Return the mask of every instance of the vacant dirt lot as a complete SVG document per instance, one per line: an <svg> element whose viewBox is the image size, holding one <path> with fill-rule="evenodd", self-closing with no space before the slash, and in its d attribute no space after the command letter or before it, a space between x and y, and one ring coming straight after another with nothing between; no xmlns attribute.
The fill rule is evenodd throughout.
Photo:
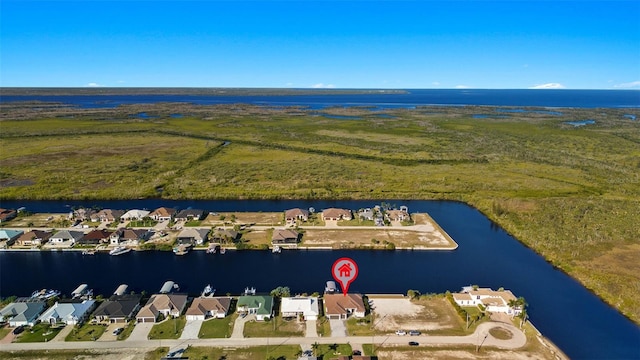
<svg viewBox="0 0 640 360"><path fill-rule="evenodd" d="M437 230L432 227L430 228L426 225L420 225L420 227L396 227L366 228L358 229L357 227L345 229L341 228L323 229L315 229L306 228L303 237L303 246L330 246L334 248L385 247L385 242L394 244L396 248L412 248L416 249L441 248L455 247L456 246Z"/></svg>
<svg viewBox="0 0 640 360"><path fill-rule="evenodd" d="M284 214L281 212L223 212L209 215L205 221L207 221L207 225L216 225L224 223L233 225L238 224L238 225L249 224L269 226L275 226L282 225Z"/></svg>
<svg viewBox="0 0 640 360"><path fill-rule="evenodd" d="M461 327L460 320L449 302L444 297L437 297L415 301L411 301L407 298L378 298L374 297L369 299L372 301L376 319L376 329L387 332L394 332L399 329L408 330L418 330L424 332L447 329L456 329Z"/></svg>
<svg viewBox="0 0 640 360"><path fill-rule="evenodd" d="M384 359L409 360L418 359L444 359L448 360L453 359L486 359L517 360L534 360L555 359L551 354L541 353L524 352L520 350L515 351L509 350L482 350L476 354L475 349L461 350L440 350L432 347L428 349L420 350L403 350L399 349L395 350L392 347L387 346L376 351L379 358Z"/></svg>

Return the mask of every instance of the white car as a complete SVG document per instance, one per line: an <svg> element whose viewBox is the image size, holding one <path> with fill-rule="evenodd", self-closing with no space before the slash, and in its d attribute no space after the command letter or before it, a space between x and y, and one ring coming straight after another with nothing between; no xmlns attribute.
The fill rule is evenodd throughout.
<svg viewBox="0 0 640 360"><path fill-rule="evenodd" d="M394 333L397 335L403 336L406 335L406 331L402 330L398 330Z"/></svg>

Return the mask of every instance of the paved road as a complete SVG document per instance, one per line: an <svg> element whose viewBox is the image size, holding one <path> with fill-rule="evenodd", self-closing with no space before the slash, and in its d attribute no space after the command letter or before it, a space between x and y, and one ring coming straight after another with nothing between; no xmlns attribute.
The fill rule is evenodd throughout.
<svg viewBox="0 0 640 360"><path fill-rule="evenodd" d="M243 338L180 340L136 340L130 338L126 341L84 342L13 343L2 345L3 351L59 349L80 349L139 348L154 349L161 346L166 346L173 348L188 346L213 347L234 347L283 344L298 344L307 349L315 342L320 344L349 343L359 348L363 344L380 343L405 345L410 341L416 341L422 345L471 345L494 346L499 348L512 349L520 348L526 344L526 337L519 329L509 324L491 322L481 324L473 335L461 336L432 336L424 335L411 337L394 335L373 337L369 336L347 337L325 337L309 338L305 337L273 338ZM513 333L512 339L506 340L500 340L495 338L488 333L492 327L505 327Z"/></svg>

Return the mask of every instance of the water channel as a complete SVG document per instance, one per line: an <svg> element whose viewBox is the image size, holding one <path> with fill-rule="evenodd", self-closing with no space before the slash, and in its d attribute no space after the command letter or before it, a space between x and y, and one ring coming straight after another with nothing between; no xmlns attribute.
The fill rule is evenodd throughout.
<svg viewBox="0 0 640 360"><path fill-rule="evenodd" d="M267 292L278 286L289 286L294 293L322 291L326 280L330 279L330 267L338 257L347 256L356 260L360 269L359 276L349 291L367 293L405 293L409 289L416 289L425 294L459 290L462 286L473 284L496 289L502 287L512 290L515 295L525 297L529 305L530 318L542 333L555 343L573 359L640 359L640 328L598 298L569 276L555 269L542 258L516 240L474 208L461 203L446 201L410 201L392 200L387 203L409 206L410 212L427 212L459 243L456 251L403 251L313 250L283 251L280 255L264 251L228 251L225 255L194 252L180 258L168 252L133 252L116 258L106 255L84 256L76 252L0 252L0 296L26 295L38 288L53 288L68 293L81 283L88 283L98 293L109 294L122 282L135 291L157 292L165 280L175 280L183 291L196 294L209 282L221 293L239 294L246 286L255 286L258 291ZM2 201L2 208L17 208L23 206L33 212L64 212L79 205L121 209L142 208L153 209L160 206L183 208L191 207L219 212L234 211L281 211L294 207L321 209L334 206L355 209L376 205L371 201L195 201L136 200L132 201L101 201L81 202L59 201Z"/></svg>

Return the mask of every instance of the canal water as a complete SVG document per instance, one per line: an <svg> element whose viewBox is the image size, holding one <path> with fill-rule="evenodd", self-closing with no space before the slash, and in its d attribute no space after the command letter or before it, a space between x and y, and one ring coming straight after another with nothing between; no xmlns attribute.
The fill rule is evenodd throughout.
<svg viewBox="0 0 640 360"><path fill-rule="evenodd" d="M359 275L350 288L350 292L373 293L405 293L409 289L416 289L424 293L454 291L471 284L495 288L503 287L527 299L531 319L540 330L573 359L640 359L640 328L600 300L572 278L555 269L542 258L521 244L475 209L461 203L444 201L391 201L387 203L409 206L410 212L428 212L460 245L456 251L343 251L313 250L283 251L280 255L265 251L229 251L224 255L194 251L181 258L167 252L132 252L122 256L113 257L103 254L84 256L76 252L0 252L0 296L26 295L39 288L54 288L69 294L79 283L87 283L98 293L108 295L124 282L136 291L157 292L167 279L179 283L182 291L197 294L209 283L221 294L238 294L246 287L256 287L258 292L267 292L278 286L289 286L294 293L323 291L325 281L331 279L330 266L341 256L351 257L359 264ZM376 205L370 201L195 201L138 200L134 201L104 201L80 202L48 201L2 202L2 207L15 208L22 206L37 212L63 212L80 205L126 209L164 206L180 208L192 207L213 211L280 211L293 207L313 207L318 210L332 206L356 209Z"/></svg>

